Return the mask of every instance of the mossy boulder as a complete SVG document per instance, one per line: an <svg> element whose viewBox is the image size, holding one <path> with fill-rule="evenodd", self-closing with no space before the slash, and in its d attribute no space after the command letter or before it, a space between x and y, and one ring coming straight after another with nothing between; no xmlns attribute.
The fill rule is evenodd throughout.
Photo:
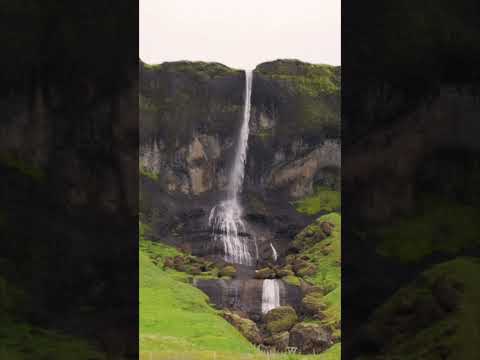
<svg viewBox="0 0 480 360"><path fill-rule="evenodd" d="M272 334L280 333L281 332L290 330L298 320L298 317L295 310L290 306L280 306L282 307L275 308L271 310L266 314L264 318L266 325L267 330Z"/></svg>
<svg viewBox="0 0 480 360"><path fill-rule="evenodd" d="M289 265L286 266L277 270L276 273L279 278L282 278L288 276L294 276L294 273L292 267Z"/></svg>
<svg viewBox="0 0 480 360"><path fill-rule="evenodd" d="M267 267L256 271L255 274L255 278L260 279L268 279L275 278L276 276L275 270L269 267Z"/></svg>
<svg viewBox="0 0 480 360"><path fill-rule="evenodd" d="M266 345L274 347L276 351L282 352L286 351L287 346L288 348L289 342L289 338L290 336L288 331L284 331L279 333L278 333L266 338L264 342Z"/></svg>
<svg viewBox="0 0 480 360"><path fill-rule="evenodd" d="M219 272L219 277L235 277L236 273L236 269L235 267L231 265L226 265L228 266L224 266Z"/></svg>
<svg viewBox="0 0 480 360"><path fill-rule="evenodd" d="M327 305L325 304L324 297L322 292L312 292L308 294L302 299L302 305L306 313L310 315L320 315L322 311L326 309Z"/></svg>
<svg viewBox="0 0 480 360"><path fill-rule="evenodd" d="M262 343L263 341L261 334L256 324L252 320L242 317L235 313L228 311L223 311L222 314L223 317L236 328L238 329L240 333L252 343L257 345Z"/></svg>
<svg viewBox="0 0 480 360"><path fill-rule="evenodd" d="M323 240L328 236L322 228L322 221L318 220L312 224L307 227L298 234L295 238L292 244L296 249L300 250L300 251L313 246L317 243Z"/></svg>
<svg viewBox="0 0 480 360"><path fill-rule="evenodd" d="M297 286L301 286L301 279L296 276L292 275L288 275L288 276L282 278L282 280L286 283L290 285Z"/></svg>
<svg viewBox="0 0 480 360"><path fill-rule="evenodd" d="M289 345L296 347L303 353L319 353L324 351L333 345L333 340L328 332L320 324L302 322L297 324L291 329Z"/></svg>

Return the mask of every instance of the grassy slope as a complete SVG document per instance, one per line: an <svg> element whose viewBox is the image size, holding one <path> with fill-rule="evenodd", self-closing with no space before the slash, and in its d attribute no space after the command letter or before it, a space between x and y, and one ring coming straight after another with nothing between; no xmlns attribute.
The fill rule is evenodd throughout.
<svg viewBox="0 0 480 360"><path fill-rule="evenodd" d="M397 291L391 298L376 311L369 322L368 329L376 339L386 335L389 343L384 351L384 355L370 357L366 356L361 359L391 359L401 355L404 360L423 359L429 360L439 359L441 351L450 353L455 359L478 359L480 355L478 344L480 340L480 311L478 305L480 301L480 290L477 279L480 268L480 263L478 259L463 257L436 265L422 274L419 279ZM408 320L408 316L417 317L423 313L419 310L407 314L403 309L409 304L429 304L433 306L436 302L431 289L437 279L449 279L455 283L461 284L462 292L459 307L440 320L432 321L422 328L412 330L411 324L416 320Z"/></svg>
<svg viewBox="0 0 480 360"><path fill-rule="evenodd" d="M334 324L339 322L341 318L341 269L340 265L341 261L341 215L337 212L321 216L317 221L321 222L326 221L333 223L335 226L331 236L319 242L310 248L306 249L301 253L310 257L311 261L317 266L317 271L314 275L304 278L309 282L329 291L324 297L324 301L327 306L325 312L326 318L320 322L323 324Z"/></svg>
<svg viewBox="0 0 480 360"><path fill-rule="evenodd" d="M441 201L434 199L424 199L424 210L416 215L400 219L394 224L382 227L378 231L378 235L381 240L377 250L382 255L392 257L404 262L415 262L436 252L448 254L454 254L466 248L479 244L480 222L480 212L474 207Z"/></svg>
<svg viewBox="0 0 480 360"><path fill-rule="evenodd" d="M320 186L315 189L315 193L312 195L301 199L295 202L294 205L297 211L311 215L315 215L321 212L328 213L339 210L341 206L341 195L340 191L336 191L331 189L327 187L322 187Z"/></svg>
<svg viewBox="0 0 480 360"><path fill-rule="evenodd" d="M142 239L149 228L141 224L140 229L140 343L141 359L149 360L166 359L205 360L209 359L226 360L244 359L261 360L267 359L290 360L302 359L335 360L340 359L340 344L336 345L321 355L314 356L281 354L274 354L269 357L256 349L234 328L222 318L207 303L208 298L204 293L188 283L189 275L172 270L162 270L163 259L168 256L174 256L180 254L177 250L163 244L154 243ZM157 259L159 266L152 263L152 257Z"/></svg>
<svg viewBox="0 0 480 360"><path fill-rule="evenodd" d="M1 319L0 334L0 359L19 360L39 359L60 360L66 359L79 360L89 359L94 360L99 360L104 359L104 356L95 350L86 341L46 330L33 327L28 324L15 322L4 319Z"/></svg>

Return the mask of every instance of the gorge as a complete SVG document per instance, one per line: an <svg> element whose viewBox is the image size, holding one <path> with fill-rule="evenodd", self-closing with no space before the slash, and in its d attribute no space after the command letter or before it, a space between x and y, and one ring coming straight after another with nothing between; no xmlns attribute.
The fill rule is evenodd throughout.
<svg viewBox="0 0 480 360"><path fill-rule="evenodd" d="M238 71L217 63L179 62L140 66L140 203L141 251L164 275L194 286L208 296L209 302L249 342L265 350L286 351L287 346L303 353L340 352L340 322L340 67L302 63L297 60L278 60L258 65L253 71ZM145 313L145 321L140 321L141 337L149 338L163 332L169 337L168 324L154 333L141 327L154 319ZM158 298L146 301L154 308L159 302ZM181 341L194 342L190 336ZM146 339L144 349L152 345ZM179 301L179 294L171 296ZM207 336L200 331L196 336ZM209 347L203 343L199 347Z"/></svg>

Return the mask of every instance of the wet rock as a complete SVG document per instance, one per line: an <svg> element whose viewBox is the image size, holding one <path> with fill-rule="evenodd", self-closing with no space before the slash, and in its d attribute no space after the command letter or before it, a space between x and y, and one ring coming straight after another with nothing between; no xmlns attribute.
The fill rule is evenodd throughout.
<svg viewBox="0 0 480 360"><path fill-rule="evenodd" d="M287 346L288 348L289 342L289 338L290 336L288 331L284 331L277 334L275 334L265 339L264 342L266 345L273 346L277 351L282 352L286 351Z"/></svg>
<svg viewBox="0 0 480 360"><path fill-rule="evenodd" d="M255 278L260 279L271 279L276 277L276 274L274 269L267 267L268 268L263 268L255 272Z"/></svg>
<svg viewBox="0 0 480 360"><path fill-rule="evenodd" d="M224 267L219 271L219 276L222 277L226 276L227 277L235 277L236 273L236 270L234 266L228 265Z"/></svg>
<svg viewBox="0 0 480 360"><path fill-rule="evenodd" d="M303 353L319 353L324 351L332 345L333 345L333 341L329 333L323 329L320 325L312 323L306 323L302 322L297 324L291 329L290 334L290 338L289 345L296 347Z"/></svg>
<svg viewBox="0 0 480 360"><path fill-rule="evenodd" d="M271 310L266 314L264 318L266 325L268 331L273 334L281 332L290 330L295 323L297 322L298 318L295 310L290 306L280 306L282 307L275 308Z"/></svg>
<svg viewBox="0 0 480 360"><path fill-rule="evenodd" d="M230 323L239 330L242 335L254 344L262 344L263 340L259 330L256 324L251 320L243 317L233 312L227 311L223 311L222 316Z"/></svg>
<svg viewBox="0 0 480 360"><path fill-rule="evenodd" d="M321 292L312 292L308 294L302 299L302 306L306 313L310 315L319 315L323 318L323 314L321 315L320 315L323 310L325 310L327 306L324 302L323 295Z"/></svg>

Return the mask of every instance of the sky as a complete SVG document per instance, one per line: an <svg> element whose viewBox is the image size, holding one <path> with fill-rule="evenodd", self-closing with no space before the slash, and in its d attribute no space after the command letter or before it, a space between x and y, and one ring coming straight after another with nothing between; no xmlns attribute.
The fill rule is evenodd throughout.
<svg viewBox="0 0 480 360"><path fill-rule="evenodd" d="M140 50L140 60L150 64L156 64L166 61L188 60L193 61L215 61L237 69L253 69L260 63L281 58L295 58L307 62L340 65L341 53L340 0L140 0Z"/></svg>

